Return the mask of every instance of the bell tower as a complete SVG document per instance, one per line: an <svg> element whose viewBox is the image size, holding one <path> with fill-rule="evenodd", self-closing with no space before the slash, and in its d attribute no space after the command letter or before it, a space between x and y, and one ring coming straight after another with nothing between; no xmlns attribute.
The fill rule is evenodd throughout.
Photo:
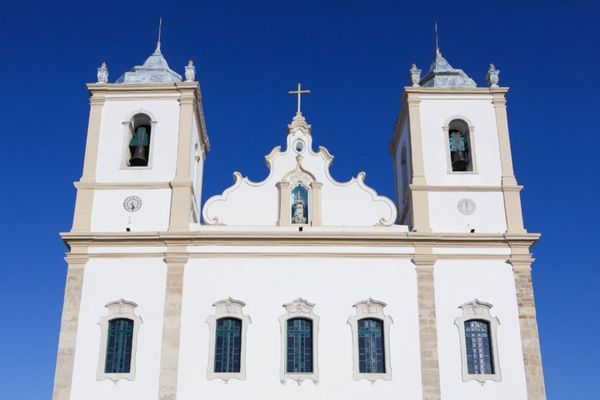
<svg viewBox="0 0 600 400"><path fill-rule="evenodd" d="M425 76L421 78L421 70L413 64L410 73L411 86L404 88L402 109L395 125L391 151L394 159L397 202L399 213L399 223L409 225L412 230L418 232L479 233L524 233L519 191L523 188L517 184L513 171L506 108L506 95L509 89L498 85L499 71L491 64L486 77L488 87L479 87L463 70L453 68L437 48L430 68Z"/></svg>
<svg viewBox="0 0 600 400"><path fill-rule="evenodd" d="M191 60L185 68L185 79L171 69L161 51L159 40L155 50L142 65L135 66L111 84L108 79L108 70L105 63L98 69L97 82L87 85L90 96L90 112L82 178L76 183L77 195L72 232L189 231L190 224L199 222L204 158L209 146L204 117L199 83L195 79L195 67Z"/></svg>

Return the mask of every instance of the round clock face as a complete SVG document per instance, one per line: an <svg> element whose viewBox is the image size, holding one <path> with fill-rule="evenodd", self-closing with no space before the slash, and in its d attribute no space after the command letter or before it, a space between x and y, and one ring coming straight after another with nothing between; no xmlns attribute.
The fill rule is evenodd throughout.
<svg viewBox="0 0 600 400"><path fill-rule="evenodd" d="M142 204L142 200L137 196L129 196L124 200L123 205L126 211L131 212L135 212L139 210L141 208Z"/></svg>
<svg viewBox="0 0 600 400"><path fill-rule="evenodd" d="M457 204L457 208L460 213L464 215L469 215L473 214L476 210L476 203L471 199L465 198L460 200L459 200Z"/></svg>

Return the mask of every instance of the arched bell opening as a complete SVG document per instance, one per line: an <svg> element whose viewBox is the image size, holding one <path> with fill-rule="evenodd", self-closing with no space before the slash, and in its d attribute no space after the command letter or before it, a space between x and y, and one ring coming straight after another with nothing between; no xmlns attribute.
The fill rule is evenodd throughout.
<svg viewBox="0 0 600 400"><path fill-rule="evenodd" d="M131 122L132 134L129 144L130 157L128 164L129 166L142 167L148 166L149 158L149 153L152 129L152 122L150 117L145 114L138 114L133 117Z"/></svg>
<svg viewBox="0 0 600 400"><path fill-rule="evenodd" d="M448 143L449 147L452 171L454 172L473 171L472 154L470 132L469 127L465 121L457 119L449 123L448 130Z"/></svg>

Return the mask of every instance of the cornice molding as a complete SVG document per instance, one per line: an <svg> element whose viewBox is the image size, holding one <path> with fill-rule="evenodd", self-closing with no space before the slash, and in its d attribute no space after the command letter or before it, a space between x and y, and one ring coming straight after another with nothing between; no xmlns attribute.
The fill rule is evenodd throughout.
<svg viewBox="0 0 600 400"><path fill-rule="evenodd" d="M509 91L509 87L499 87L495 88L485 87L464 87L450 88L428 87L415 87L409 86L404 88L404 94L413 94L417 93L422 94L457 94L461 95L466 94L481 94L504 95Z"/></svg>

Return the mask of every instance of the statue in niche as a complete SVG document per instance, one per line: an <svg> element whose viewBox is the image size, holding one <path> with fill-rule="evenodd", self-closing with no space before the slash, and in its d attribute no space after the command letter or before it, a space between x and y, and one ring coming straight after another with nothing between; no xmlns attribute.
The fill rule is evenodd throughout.
<svg viewBox="0 0 600 400"><path fill-rule="evenodd" d="M298 184L292 191L292 224L306 224L308 221L308 189L301 184Z"/></svg>

